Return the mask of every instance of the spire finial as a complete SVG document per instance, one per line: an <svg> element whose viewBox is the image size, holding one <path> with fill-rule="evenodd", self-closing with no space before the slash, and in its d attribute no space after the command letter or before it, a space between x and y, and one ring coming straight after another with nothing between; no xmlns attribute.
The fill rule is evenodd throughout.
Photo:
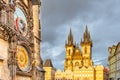
<svg viewBox="0 0 120 80"><path fill-rule="evenodd" d="M88 34L88 26L86 24L86 28L85 33Z"/></svg>
<svg viewBox="0 0 120 80"><path fill-rule="evenodd" d="M71 27L70 26L70 31L68 37L68 44L71 44L69 45L73 44L73 36Z"/></svg>
<svg viewBox="0 0 120 80"><path fill-rule="evenodd" d="M88 31L88 27L87 24L85 29L84 36L84 42L87 42L91 41L90 32Z"/></svg>

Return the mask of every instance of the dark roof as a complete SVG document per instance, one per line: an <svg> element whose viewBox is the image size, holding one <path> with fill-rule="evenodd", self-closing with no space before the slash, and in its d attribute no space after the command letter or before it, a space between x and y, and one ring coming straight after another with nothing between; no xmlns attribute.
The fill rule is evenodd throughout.
<svg viewBox="0 0 120 80"><path fill-rule="evenodd" d="M45 67L53 67L51 60L52 59L46 59L44 66Z"/></svg>
<svg viewBox="0 0 120 80"><path fill-rule="evenodd" d="M41 4L40 0L32 0L32 4L35 5L40 5Z"/></svg>

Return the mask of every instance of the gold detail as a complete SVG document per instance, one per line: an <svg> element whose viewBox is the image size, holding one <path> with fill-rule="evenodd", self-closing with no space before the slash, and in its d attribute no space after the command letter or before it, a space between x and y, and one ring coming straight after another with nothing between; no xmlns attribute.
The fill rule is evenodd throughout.
<svg viewBox="0 0 120 80"><path fill-rule="evenodd" d="M22 46L18 46L17 49L17 53L16 57L18 62L18 65L21 70L23 70L28 67L29 61L28 54L27 50L23 47Z"/></svg>

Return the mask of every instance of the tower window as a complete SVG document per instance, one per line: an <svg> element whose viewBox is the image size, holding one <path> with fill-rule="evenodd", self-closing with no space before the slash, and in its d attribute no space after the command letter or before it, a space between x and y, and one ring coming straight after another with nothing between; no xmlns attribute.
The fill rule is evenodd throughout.
<svg viewBox="0 0 120 80"><path fill-rule="evenodd" d="M70 48L68 54L70 55Z"/></svg>
<svg viewBox="0 0 120 80"><path fill-rule="evenodd" d="M2 14L0 9L0 23L1 21L1 14Z"/></svg>
<svg viewBox="0 0 120 80"><path fill-rule="evenodd" d="M85 47L85 53L87 53L87 47Z"/></svg>
<svg viewBox="0 0 120 80"><path fill-rule="evenodd" d="M79 62L77 62L76 61L75 66L79 66Z"/></svg>

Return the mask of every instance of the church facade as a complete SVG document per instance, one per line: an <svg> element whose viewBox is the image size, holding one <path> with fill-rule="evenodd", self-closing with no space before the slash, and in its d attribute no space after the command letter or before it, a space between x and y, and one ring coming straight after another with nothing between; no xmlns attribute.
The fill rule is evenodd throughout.
<svg viewBox="0 0 120 80"><path fill-rule="evenodd" d="M0 0L0 80L44 80L44 75L43 64L42 60L40 56L40 46L41 36L40 38L41 32L40 21L39 17L40 9L40 0Z"/></svg>
<svg viewBox="0 0 120 80"><path fill-rule="evenodd" d="M75 44L74 43L74 39L71 29L69 34L68 36L68 40L66 44L65 45L66 51L66 55L64 63L64 71L58 70L56 71L55 75L55 79L58 80L105 80L104 77L105 76L104 73L104 67L101 65L99 65L95 66L92 60L92 42L91 38L90 33L88 30L87 26L86 25L86 29L83 36L83 41L81 38L80 46L81 44L81 48L80 50L79 45Z"/></svg>

